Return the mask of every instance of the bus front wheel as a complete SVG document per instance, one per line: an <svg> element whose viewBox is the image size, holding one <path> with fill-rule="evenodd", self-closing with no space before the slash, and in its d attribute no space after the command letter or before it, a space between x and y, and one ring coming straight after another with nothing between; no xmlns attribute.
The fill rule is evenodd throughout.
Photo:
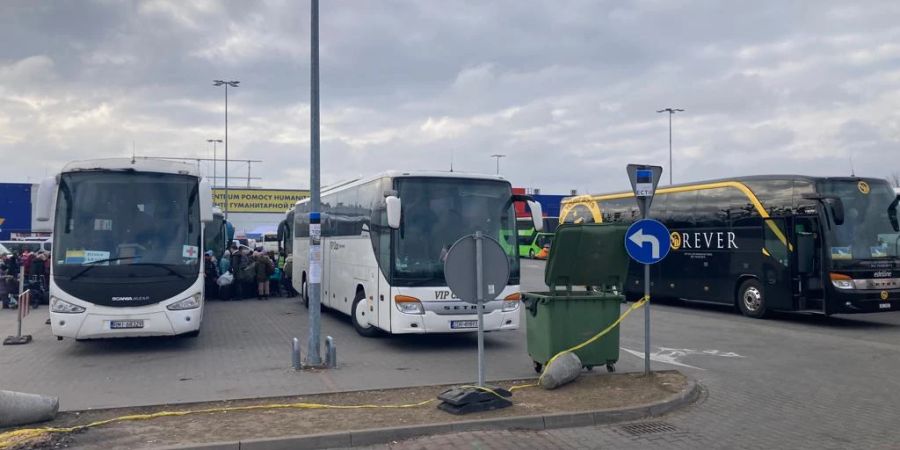
<svg viewBox="0 0 900 450"><path fill-rule="evenodd" d="M762 318L767 314L767 309L761 283L755 279L748 279L742 283L738 291L738 296L737 301L740 311L746 316L753 318Z"/></svg>
<svg viewBox="0 0 900 450"><path fill-rule="evenodd" d="M532 249L530 250L529 251L529 258L534 259L535 257L535 253L533 249Z"/></svg>
<svg viewBox="0 0 900 450"><path fill-rule="evenodd" d="M351 316L354 327L358 334L365 337L374 337L379 334L379 330L369 322L367 315L371 313L365 301L365 296L363 292L358 292L352 306L352 311Z"/></svg>

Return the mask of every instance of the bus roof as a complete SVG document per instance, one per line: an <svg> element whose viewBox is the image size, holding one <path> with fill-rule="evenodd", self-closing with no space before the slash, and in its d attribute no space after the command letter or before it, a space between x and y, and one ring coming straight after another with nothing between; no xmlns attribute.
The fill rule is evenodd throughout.
<svg viewBox="0 0 900 450"><path fill-rule="evenodd" d="M659 186L657 190L681 188L702 185L730 182L776 181L777 180L801 180L813 182L825 180L840 181L857 181L861 180L872 181L887 181L882 179L873 177L832 177L801 175L784 174L786 175L760 175L742 176L704 180L700 180L684 183L680 183L671 185ZM568 196L562 199L562 203L568 202L574 199L582 200L586 198L593 198L631 194L631 191L614 191L595 194L582 194L574 196Z"/></svg>
<svg viewBox="0 0 900 450"><path fill-rule="evenodd" d="M418 177L445 178L500 181L508 183L510 182L502 176L498 175L458 172L436 171L407 171L389 170L354 180L342 182L326 187L322 189L322 195L328 193L346 188L358 186L380 178L411 178ZM295 202L295 205L310 201L308 197Z"/></svg>
<svg viewBox="0 0 900 450"><path fill-rule="evenodd" d="M111 158L87 160L75 161L70 162L63 167L61 173L84 171L129 171L177 174L199 177L196 166L183 162L151 158L138 157L134 158Z"/></svg>

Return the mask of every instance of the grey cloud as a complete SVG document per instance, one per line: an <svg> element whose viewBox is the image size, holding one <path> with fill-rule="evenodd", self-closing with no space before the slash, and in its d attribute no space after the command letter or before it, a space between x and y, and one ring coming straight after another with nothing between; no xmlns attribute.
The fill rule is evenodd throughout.
<svg viewBox="0 0 900 450"><path fill-rule="evenodd" d="M321 1L322 64L323 174L328 183L383 169L446 169L452 152L457 170L493 172L492 152L508 154L501 166L514 183L554 191L623 189L623 166L630 161L667 162L668 120L654 110L671 105L688 110L674 119L675 177L681 180L780 171L844 175L850 153L860 174L887 176L898 163L900 87L898 5L894 2L819 2L815 5L772 1L733 3L683 0L525 2L349 1ZM216 77L242 80L241 88L230 90L230 156L265 160L257 169L271 187L306 187L308 172L309 4L285 0L249 1L117 1L6 2L0 9L0 40L16 43L0 50L0 179L18 179L58 169L65 160L129 154L134 141L139 153L196 157L212 152L205 139L223 137L223 91L210 85Z"/></svg>

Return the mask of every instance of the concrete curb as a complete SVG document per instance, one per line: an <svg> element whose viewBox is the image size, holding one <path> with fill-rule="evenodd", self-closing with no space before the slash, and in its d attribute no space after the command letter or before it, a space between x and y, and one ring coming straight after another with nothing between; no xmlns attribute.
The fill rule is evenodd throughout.
<svg viewBox="0 0 900 450"><path fill-rule="evenodd" d="M361 430L312 435L290 436L283 437L200 444L189 444L162 448L165 450L279 450L284 449L307 450L336 447L353 447L386 443L429 435L484 430L518 429L539 430L600 425L643 419L662 415L691 404L698 399L701 393L701 386L693 380L688 380L688 384L683 391L659 402L621 409L613 409L532 416L508 417L492 419Z"/></svg>

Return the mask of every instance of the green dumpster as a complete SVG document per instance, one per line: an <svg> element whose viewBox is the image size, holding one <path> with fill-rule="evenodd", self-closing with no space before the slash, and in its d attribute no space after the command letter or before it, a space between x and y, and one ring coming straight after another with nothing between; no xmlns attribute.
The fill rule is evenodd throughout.
<svg viewBox="0 0 900 450"><path fill-rule="evenodd" d="M563 224L558 229L545 271L545 281L550 291L523 293L523 300L526 310L527 347L537 373L556 354L586 341L615 322L620 314L620 305L624 302L623 285L628 269L628 259L624 245L626 226L614 224ZM619 326L599 339L575 352L587 370L603 364L612 372L619 357Z"/></svg>

